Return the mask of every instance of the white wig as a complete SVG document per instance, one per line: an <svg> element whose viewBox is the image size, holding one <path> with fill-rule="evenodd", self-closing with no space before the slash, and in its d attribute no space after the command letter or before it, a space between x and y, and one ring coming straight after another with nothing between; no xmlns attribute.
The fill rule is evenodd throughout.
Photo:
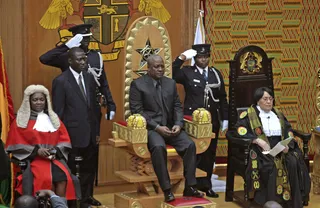
<svg viewBox="0 0 320 208"><path fill-rule="evenodd" d="M42 93L45 95L46 99L47 108L49 117L54 128L58 129L60 126L60 121L57 114L53 111L50 98L49 92L47 88L46 88L42 85L30 85L25 89L24 93L24 97L21 105L18 111L17 116L16 122L18 127L25 128L27 127L29 119L30 119L31 112L30 99L31 95L35 93Z"/></svg>

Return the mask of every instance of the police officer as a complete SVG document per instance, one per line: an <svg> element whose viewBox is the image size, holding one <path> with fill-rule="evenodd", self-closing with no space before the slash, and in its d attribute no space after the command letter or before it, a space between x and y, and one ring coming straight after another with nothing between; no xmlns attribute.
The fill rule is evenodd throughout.
<svg viewBox="0 0 320 208"><path fill-rule="evenodd" d="M193 111L199 108L206 108L211 113L212 119L212 129L215 134L215 138L212 139L210 145L206 151L198 156L198 167L207 173L207 177L197 178L197 185L199 190L206 192L206 196L217 198L219 195L212 190L211 177L215 160L218 137L221 124L222 122L222 131L226 130L228 125L228 103L226 97L225 85L220 71L213 67L209 67L210 50L211 44L198 44L191 47L193 48L184 52L178 57L175 60L172 65L173 69L173 79L184 86L185 91L184 110L184 115L192 115ZM195 60L195 65L191 66L185 66L181 67L185 61L192 58Z"/></svg>
<svg viewBox="0 0 320 208"><path fill-rule="evenodd" d="M101 106L107 107L107 113L105 114L105 118L111 120L114 118L116 110L116 106L113 100L104 69L103 59L99 51L89 49L90 37L92 34L90 30L92 26L91 24L81 24L73 27L69 28L69 31L72 32L73 36L69 41L54 48L50 50L44 54L40 56L40 62L46 65L52 66L60 68L62 72L69 69L68 56L68 50L74 47L78 47L82 48L85 52L87 56L88 66L88 72L94 77L96 84L96 95L97 99L96 106L96 113L99 125L96 125L98 129L96 132L100 132L100 124L102 115L101 112ZM91 196L89 199L88 203L95 206L99 206L102 204ZM98 145L96 151L96 157L98 161ZM100 140L100 135L97 135L97 144ZM93 186L91 192L93 195Z"/></svg>

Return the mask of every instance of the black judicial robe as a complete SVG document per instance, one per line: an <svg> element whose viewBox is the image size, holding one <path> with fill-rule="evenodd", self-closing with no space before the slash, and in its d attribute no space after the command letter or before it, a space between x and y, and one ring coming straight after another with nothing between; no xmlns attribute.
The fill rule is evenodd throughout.
<svg viewBox="0 0 320 208"><path fill-rule="evenodd" d="M262 154L262 150L260 146L252 143L251 148L257 155L259 178L260 185L258 189L255 189L254 185L252 161L254 160L251 154L252 152L249 153L249 164L246 173L249 191L255 191L254 200L261 205L268 201L276 201L291 208L301 208L303 207L302 203L309 200L309 195L311 187L311 182L308 170L303 158L303 154L296 141L292 140L289 144L289 149L288 153L280 153L276 156L278 160L282 155L284 158L284 167L286 167L288 175L288 181L290 185L290 191L291 195L289 201L284 200L283 193L279 194L277 192L277 187L276 182L278 174L278 169L275 167L274 156ZM240 135L237 130L238 137L247 138L258 138L257 132L251 129L249 117L246 116L239 119L236 125L236 130L240 127L246 128L247 132L245 135ZM286 139L292 130L291 126L284 116L284 131L281 133L283 134ZM281 136L273 136L268 138L270 144L270 148L272 148L281 140ZM259 111L256 107L254 107L258 117L260 120Z"/></svg>

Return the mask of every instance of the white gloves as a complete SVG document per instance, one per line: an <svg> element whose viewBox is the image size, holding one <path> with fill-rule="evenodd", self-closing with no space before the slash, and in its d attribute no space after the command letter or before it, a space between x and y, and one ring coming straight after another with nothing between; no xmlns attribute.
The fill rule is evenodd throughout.
<svg viewBox="0 0 320 208"><path fill-rule="evenodd" d="M182 53L186 58L186 60L188 60L192 58L197 55L197 51L193 49L188 49L190 50L187 50Z"/></svg>
<svg viewBox="0 0 320 208"><path fill-rule="evenodd" d="M224 131L228 128L228 120L223 120L222 125L221 131L223 132Z"/></svg>
<svg viewBox="0 0 320 208"><path fill-rule="evenodd" d="M110 111L110 120L114 120L113 119L115 115L115 111ZM105 119L108 120L108 114L105 114Z"/></svg>
<svg viewBox="0 0 320 208"><path fill-rule="evenodd" d="M81 42L83 38L82 34L78 34L76 35L69 40L65 45L70 49L75 47L79 47L81 44Z"/></svg>

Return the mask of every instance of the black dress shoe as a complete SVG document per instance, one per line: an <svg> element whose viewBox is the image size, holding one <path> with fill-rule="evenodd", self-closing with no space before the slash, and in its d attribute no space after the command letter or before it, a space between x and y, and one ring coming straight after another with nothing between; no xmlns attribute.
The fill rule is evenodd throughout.
<svg viewBox="0 0 320 208"><path fill-rule="evenodd" d="M184 189L183 196L195 197L200 198L204 197L204 194L198 191L196 188L192 187L187 187Z"/></svg>
<svg viewBox="0 0 320 208"><path fill-rule="evenodd" d="M214 198L218 198L220 196L212 190L211 189L207 191L206 192L206 196Z"/></svg>
<svg viewBox="0 0 320 208"><path fill-rule="evenodd" d="M86 202L91 205L96 206L101 206L102 205L99 201L94 198L90 196L87 200Z"/></svg>
<svg viewBox="0 0 320 208"><path fill-rule="evenodd" d="M174 200L175 200L175 198L172 192L170 190L169 192L165 192L164 195L164 201L166 202L170 202Z"/></svg>
<svg viewBox="0 0 320 208"><path fill-rule="evenodd" d="M92 208L91 205L90 205L87 203L81 203L80 206L80 208Z"/></svg>

